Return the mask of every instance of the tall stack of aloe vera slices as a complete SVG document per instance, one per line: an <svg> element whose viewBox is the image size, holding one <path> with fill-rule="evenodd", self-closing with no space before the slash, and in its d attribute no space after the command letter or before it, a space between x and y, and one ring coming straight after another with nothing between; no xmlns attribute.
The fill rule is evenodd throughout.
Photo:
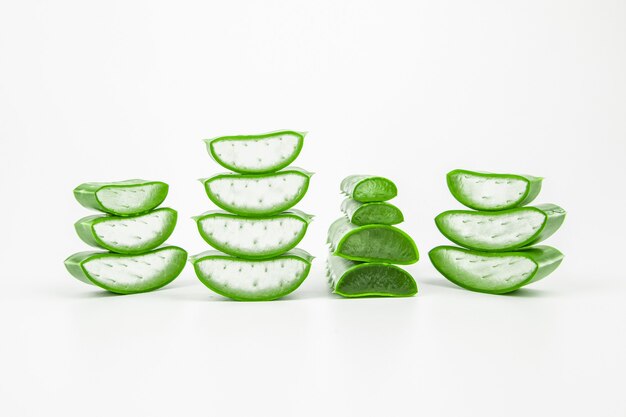
<svg viewBox="0 0 626 417"><path fill-rule="evenodd" d="M345 216L338 219L329 227L328 240L331 252L327 264L327 272L329 284L334 293L346 297L385 296L394 297L411 296L417 294L417 285L410 273L394 264L408 265L417 262L419 258L418 250L412 238L394 225L401 223L404 219L400 209L387 202L397 195L397 186L391 181L384 177L365 175L353 175L344 179L341 184L341 191L348 196L343 202L341 208Z"/></svg>
<svg viewBox="0 0 626 417"><path fill-rule="evenodd" d="M429 256L436 269L450 281L464 288L474 291L497 294L509 293L545 277L559 267L564 255L551 246L533 246L554 234L563 223L566 213L561 207L551 204L528 206L538 195L541 189L542 178L525 175L485 173L458 169L447 173L448 188L457 201L473 210L452 210L441 213L435 220L437 227L445 237L463 248L452 246L439 246L430 251Z"/></svg>
<svg viewBox="0 0 626 417"><path fill-rule="evenodd" d="M186 251L176 246L161 246L173 232L177 219L177 212L170 208L157 208L166 198L168 191L168 185L162 182L141 180L137 179L110 183L84 183L74 189L74 195L77 201L86 208L97 210L105 214L84 217L75 223L75 229L79 237L89 245L106 251L92 251L75 253L65 260L66 269L77 279L115 293L128 294L151 291L167 285L177 277L184 268L187 257Z"/></svg>
<svg viewBox="0 0 626 417"><path fill-rule="evenodd" d="M199 280L214 292L234 300L249 301L273 300L285 296L298 288L308 275L313 257L305 251L295 248L304 236L312 216L293 208L306 194L312 173L289 166L298 156L302 148L305 134L293 131L280 131L260 135L228 136L205 140L209 154L218 164L231 171L200 180L210 200L222 210L214 210L195 217L200 236L215 249L189 257Z"/></svg>

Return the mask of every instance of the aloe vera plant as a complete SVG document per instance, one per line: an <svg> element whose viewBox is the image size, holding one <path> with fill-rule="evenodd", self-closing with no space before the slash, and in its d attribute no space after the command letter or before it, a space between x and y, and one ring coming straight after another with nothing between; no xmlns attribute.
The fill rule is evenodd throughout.
<svg viewBox="0 0 626 417"><path fill-rule="evenodd" d="M215 161L227 169L240 173L255 174L274 172L286 167L296 159L302 148L305 133L285 130L265 134L255 135L226 136L205 140L208 152Z"/></svg>
<svg viewBox="0 0 626 417"><path fill-rule="evenodd" d="M526 175L504 174L477 172L458 169L447 173L447 184L452 195L462 204L472 209L488 211L502 210L527 205L535 199L541 190L542 178Z"/></svg>
<svg viewBox="0 0 626 417"><path fill-rule="evenodd" d="M397 194L397 187L392 181L384 177L368 175L351 175L342 180L340 187L342 192L351 198L359 202L368 203L366 202L386 201L394 198Z"/></svg>
<svg viewBox="0 0 626 417"><path fill-rule="evenodd" d="M341 209L346 215L349 221L356 225L380 224L393 225L403 222L404 220L403 214L399 208L387 202L379 202L361 203L351 198L347 198L342 202Z"/></svg>
<svg viewBox="0 0 626 417"><path fill-rule="evenodd" d="M283 297L297 289L308 275L313 257L305 251L299 249L295 249L286 253L270 259L258 260L243 259L227 255L217 251L207 251L189 258L200 281L213 291L228 298L241 301L268 301Z"/></svg>
<svg viewBox="0 0 626 417"><path fill-rule="evenodd" d="M129 216L143 213L153 209L161 204L167 196L168 190L168 184L158 181L149 181L138 179L115 182L95 182L83 183L74 189L74 195L77 201L85 207L114 215L123 216Z"/></svg>
<svg viewBox="0 0 626 417"><path fill-rule="evenodd" d="M153 251L137 255L124 255L105 252L82 252L72 255L65 260L65 265L67 269L74 277L83 282L95 285L109 291L120 294L130 294L151 291L162 287L168 284L176 278L184 268L187 257L187 252L177 246L166 246Z"/></svg>
<svg viewBox="0 0 626 417"><path fill-rule="evenodd" d="M544 204L531 207L523 207L494 212L483 212L460 210L454 210L443 212L435 218L436 225L443 235L456 244L475 250L490 251L500 251L513 250L538 243L548 238L558 230L564 221L566 213L561 207L553 204Z"/></svg>

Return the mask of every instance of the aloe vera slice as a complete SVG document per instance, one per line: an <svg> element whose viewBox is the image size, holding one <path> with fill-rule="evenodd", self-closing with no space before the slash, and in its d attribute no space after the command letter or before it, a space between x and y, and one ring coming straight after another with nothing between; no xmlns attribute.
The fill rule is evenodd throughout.
<svg viewBox="0 0 626 417"><path fill-rule="evenodd" d="M205 140L208 152L215 161L227 169L240 173L256 174L273 172L289 166L298 156L302 148L305 133L286 130L259 135L227 136Z"/></svg>
<svg viewBox="0 0 626 417"><path fill-rule="evenodd" d="M120 216L126 216L140 214L153 209L161 204L167 196L169 186L165 183L157 181L149 181L137 179L116 182L100 183L96 182L84 183L74 189L74 195L77 201L85 207Z"/></svg>
<svg viewBox="0 0 626 417"><path fill-rule="evenodd" d="M356 261L404 264L412 264L418 261L419 257L417 248L412 238L400 229L387 225L374 225L356 226L349 222L346 217L338 218L330 227L328 234L328 242L334 255Z"/></svg>
<svg viewBox="0 0 626 417"><path fill-rule="evenodd" d="M260 259L274 257L292 249L303 239L312 216L297 210L292 210L271 216L252 218L247 218L221 211L209 211L195 218L200 234L206 242L219 251L238 257L253 259Z"/></svg>
<svg viewBox="0 0 626 417"><path fill-rule="evenodd" d="M200 281L213 291L228 298L243 301L268 301L283 297L298 288L308 275L313 257L305 251L299 249L295 249L277 257L261 260L250 260L233 257L217 251L207 251L189 258Z"/></svg>
<svg viewBox="0 0 626 417"><path fill-rule="evenodd" d="M95 285L112 292L122 294L130 294L151 291L163 287L175 279L183 270L187 257L187 251L175 246L167 246L139 255L124 255L105 252L82 252L72 255L65 260L66 269L77 279L86 283Z"/></svg>
<svg viewBox="0 0 626 417"><path fill-rule="evenodd" d="M386 296L391 297L414 296L418 291L416 283L412 276L405 270L394 265L382 263L367 263L351 261L331 254L327 262L327 272L329 283L334 293L346 297Z"/></svg>
<svg viewBox="0 0 626 417"><path fill-rule="evenodd" d="M439 246L429 251L429 256L434 266L445 278L459 286L469 290L488 293L499 294L511 292L547 276L559 266L563 258L563 254L553 247L547 246L538 246L523 250L508 252L481 252L450 246Z"/></svg>
<svg viewBox="0 0 626 417"><path fill-rule="evenodd" d="M379 224L394 225L404 221L403 214L399 208L389 203L383 202L378 202L362 203L348 197L342 202L341 209L347 216L351 223L358 225Z"/></svg>
<svg viewBox="0 0 626 417"><path fill-rule="evenodd" d="M453 196L462 204L472 209L489 211L502 210L526 205L533 201L540 192L543 178L525 175L486 173L457 169L447 173L447 184Z"/></svg>
<svg viewBox="0 0 626 417"><path fill-rule="evenodd" d="M299 168L289 168L289 169L268 174L250 174L222 173L200 181L204 184L206 192L211 201L223 210L246 216L263 216L276 214L289 209L299 202L306 194L312 174Z"/></svg>
<svg viewBox="0 0 626 417"><path fill-rule="evenodd" d="M392 181L384 177L368 175L351 175L342 180L341 185L341 191L353 199L360 202L369 202L386 201L394 198L397 194L397 187Z"/></svg>
<svg viewBox="0 0 626 417"><path fill-rule="evenodd" d="M123 254L138 254L152 250L164 243L172 233L175 227L177 219L177 212L170 208L161 208L141 215L121 217L106 215L95 215L82 218L75 223L75 228L78 235L88 245Z"/></svg>
<svg viewBox="0 0 626 417"><path fill-rule="evenodd" d="M553 204L543 204L541 205L517 208L494 212L481 212L461 210L453 210L442 213L435 218L436 225L443 235L456 244L475 250L490 251L498 251L513 250L538 243L548 238L558 230L564 221L566 213L561 207Z"/></svg>

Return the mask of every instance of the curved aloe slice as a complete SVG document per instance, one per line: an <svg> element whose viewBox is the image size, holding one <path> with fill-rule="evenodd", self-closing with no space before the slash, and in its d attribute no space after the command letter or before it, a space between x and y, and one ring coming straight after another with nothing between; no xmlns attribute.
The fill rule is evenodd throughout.
<svg viewBox="0 0 626 417"><path fill-rule="evenodd" d="M288 166L296 159L302 149L303 139L306 133L291 131L278 131L270 133L258 135L234 136L226 136L205 140L208 152L215 161L227 169L237 172L253 174L273 172Z"/></svg>
<svg viewBox="0 0 626 417"><path fill-rule="evenodd" d="M394 265L381 263L364 263L351 261L337 256L330 255L327 264L327 273L330 285L334 293L346 297L385 296L394 297L411 296L416 294L418 290L415 280L408 272Z"/></svg>
<svg viewBox="0 0 626 417"><path fill-rule="evenodd" d="M176 278L184 268L187 257L186 251L176 246L167 246L139 255L123 255L104 252L81 252L68 257L65 261L66 268L75 278L86 283L95 285L112 292L122 294L130 294L151 291L162 287L168 284Z"/></svg>
<svg viewBox="0 0 626 417"><path fill-rule="evenodd" d="M197 276L212 291L229 298L242 301L268 301L282 297L292 292L299 287L309 273L313 257L305 251L299 249L295 249L284 254L274 258L262 260L249 260L233 257L217 251L209 251L190 257L190 261L193 265Z"/></svg>
<svg viewBox="0 0 626 417"><path fill-rule="evenodd" d="M346 218L342 217L334 222L329 228L328 241L335 255L354 261L375 262L402 264L412 264L418 261L419 257L417 248L412 238L400 229L386 225L375 225L357 226L350 223Z"/></svg>
<svg viewBox="0 0 626 417"><path fill-rule="evenodd" d="M389 203L381 202L361 203L351 198L347 198L342 202L341 209L347 216L351 223L358 225L379 224L394 225L404 221L403 215L399 208Z"/></svg>
<svg viewBox="0 0 626 417"><path fill-rule="evenodd" d="M312 217L298 210L292 210L272 216L253 218L247 218L221 211L209 211L195 218L200 233L204 240L216 249L225 253L242 258L258 259L267 258L279 255L292 249L301 241L305 234Z"/></svg>
<svg viewBox="0 0 626 417"><path fill-rule="evenodd" d="M556 249L548 246L538 246L520 251L495 253L491 252L481 252L450 246L439 246L429 251L429 256L436 269L446 278L457 285L469 290L497 294L508 293L528 284L539 280L547 276L559 266L563 258L563 254Z"/></svg>
<svg viewBox="0 0 626 417"><path fill-rule="evenodd" d="M525 205L533 201L541 191L542 178L524 175L485 173L457 169L447 173L447 184L453 196L462 204L472 209L490 211L507 209Z"/></svg>
<svg viewBox="0 0 626 417"><path fill-rule="evenodd" d="M161 204L167 196L169 186L165 183L157 181L149 181L138 179L124 181L103 183L92 182L90 183L83 183L74 189L74 195L77 201L85 207L97 210L114 215L125 216L134 215L146 212L153 209Z"/></svg>
<svg viewBox="0 0 626 417"><path fill-rule="evenodd" d="M230 173L221 173L206 179L201 179L210 200L220 208L229 212L246 216L262 216L276 214L291 208L303 198L307 191L312 173L303 170L299 168L289 168L289 169L269 174L249 175Z"/></svg>
<svg viewBox="0 0 626 417"><path fill-rule="evenodd" d="M104 215L95 215L82 218L75 223L75 228L78 235L85 243L92 246L123 254L136 254L146 252L156 248L165 242L173 232L177 219L177 212L170 208L160 208L145 214L123 217Z"/></svg>
<svg viewBox="0 0 626 417"><path fill-rule="evenodd" d="M532 207L524 207L495 212L482 212L459 210L453 210L442 213L435 218L436 224L441 233L453 242L457 244L474 250L495 251L511 250L535 244L545 240L557 231L564 221L566 213L562 208L553 204L545 204Z"/></svg>
<svg viewBox="0 0 626 417"><path fill-rule="evenodd" d="M386 201L394 198L397 194L397 188L392 181L383 177L367 175L351 175L342 180L341 185L341 191L358 202L369 202Z"/></svg>

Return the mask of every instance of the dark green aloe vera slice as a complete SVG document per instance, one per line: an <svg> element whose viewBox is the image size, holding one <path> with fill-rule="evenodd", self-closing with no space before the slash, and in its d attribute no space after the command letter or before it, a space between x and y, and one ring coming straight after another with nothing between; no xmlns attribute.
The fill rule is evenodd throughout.
<svg viewBox="0 0 626 417"><path fill-rule="evenodd" d="M517 249L538 243L548 238L558 230L564 221L566 213L561 207L553 204L544 204L531 207L523 207L494 212L487 212L460 210L453 210L442 213L435 218L436 224L441 233L453 242L470 249L486 251L503 251Z"/></svg>
<svg viewBox="0 0 626 417"><path fill-rule="evenodd" d="M95 285L112 292L120 294L130 294L151 291L162 287L170 283L181 273L184 268L187 257L186 251L176 246L167 246L139 255L124 255L105 252L81 252L68 257L65 261L66 268L75 278L86 283Z"/></svg>
<svg viewBox="0 0 626 417"><path fill-rule="evenodd" d="M469 290L495 294L501 294L514 291L530 283L535 282L547 276L559 266L563 258L563 254L556 249L548 246L538 246L523 250L508 252L481 252L450 246L439 246L429 251L429 256L434 266L445 278L459 286Z"/></svg>
<svg viewBox="0 0 626 417"><path fill-rule="evenodd" d="M418 291L416 283L412 276L406 271L394 265L382 263L368 263L351 261L331 254L328 259L327 268L329 283L334 293L346 297L358 297L377 296L400 297L415 295Z"/></svg>
<svg viewBox="0 0 626 417"><path fill-rule="evenodd" d="M410 236L401 230L392 226L384 225L376 225L356 226L349 222L346 217L342 217L334 222L329 228L328 241L335 255L354 261L375 262L402 264L412 264L418 261L419 257L418 251L414 241Z"/></svg>
<svg viewBox="0 0 626 417"><path fill-rule="evenodd" d="M226 136L205 140L208 152L215 161L227 169L240 173L249 174L269 173L285 168L295 160L301 151L304 137L307 133L285 130L264 134L256 135Z"/></svg>
<svg viewBox="0 0 626 417"><path fill-rule="evenodd" d="M341 210L345 213L351 223L358 225L379 224L394 225L404 221L403 215L399 208L389 203L383 202L362 203L350 198L346 198L341 205Z"/></svg>
<svg viewBox="0 0 626 417"><path fill-rule="evenodd" d="M228 213L224 211L209 211L195 218L200 233L204 240L216 249L225 253L242 258L259 259L274 257L295 248L305 235L308 225L313 217L296 209L271 216L250 218Z"/></svg>
<svg viewBox="0 0 626 417"><path fill-rule="evenodd" d="M341 185L341 191L353 199L360 202L369 202L386 201L394 198L397 194L397 187L392 181L384 177L368 175L351 175L342 180Z"/></svg>
<svg viewBox="0 0 626 417"><path fill-rule="evenodd" d="M216 251L207 251L189 258L200 281L213 291L228 298L241 301L268 301L283 297L297 289L308 275L313 257L305 251L299 249L295 249L277 257L261 260L251 260L238 258Z"/></svg>
<svg viewBox="0 0 626 417"><path fill-rule="evenodd" d="M525 175L486 173L457 169L447 173L447 184L453 196L462 204L472 209L489 211L502 210L526 205L533 201L540 192L543 178Z"/></svg>
<svg viewBox="0 0 626 417"><path fill-rule="evenodd" d="M120 216L129 216L143 213L153 209L161 204L167 196L169 186L165 183L157 181L149 181L137 179L123 181L103 183L94 182L88 183L83 183L74 189L74 195L77 201L85 207Z"/></svg>
<svg viewBox="0 0 626 417"><path fill-rule="evenodd" d="M173 232L177 219L177 212L170 208L160 208L141 215L121 217L106 215L96 215L83 218L75 223L75 228L79 237L86 243L92 246L123 254L137 254L149 251L156 248L165 242Z"/></svg>

